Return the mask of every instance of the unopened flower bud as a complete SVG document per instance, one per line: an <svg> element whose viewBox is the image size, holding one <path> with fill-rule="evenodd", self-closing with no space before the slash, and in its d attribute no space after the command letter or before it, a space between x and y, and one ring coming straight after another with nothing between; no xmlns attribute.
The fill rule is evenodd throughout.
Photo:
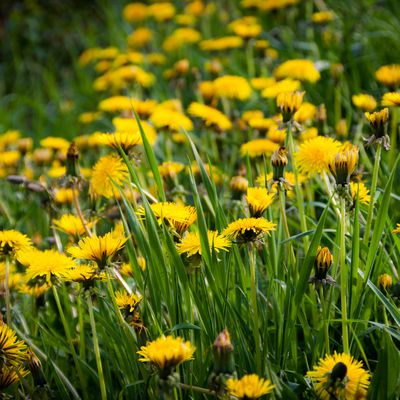
<svg viewBox="0 0 400 400"><path fill-rule="evenodd" d="M289 122L293 117L293 116L303 103L304 92L300 92L296 91L297 92L283 92L278 94L277 99L277 105L280 109L283 117L283 122Z"/></svg>
<svg viewBox="0 0 400 400"><path fill-rule="evenodd" d="M66 174L67 176L78 177L79 175L79 163L78 165L79 152L78 148L74 142L72 142L68 149L67 153L66 164Z"/></svg>
<svg viewBox="0 0 400 400"><path fill-rule="evenodd" d="M381 275L380 275L378 279L378 283L380 288L383 290L387 290L391 288L393 283L392 277L389 274L385 273Z"/></svg>
<svg viewBox="0 0 400 400"><path fill-rule="evenodd" d="M230 335L227 329L224 329L217 337L215 341L213 346L214 360L214 374L232 374L235 370L234 354L233 351L234 349L230 339Z"/></svg>
<svg viewBox="0 0 400 400"><path fill-rule="evenodd" d="M288 157L287 159L288 151L285 147L280 147L272 154L271 158L271 162L273 170L273 180L276 181L280 181L283 177L284 179L284 170L288 163Z"/></svg>
<svg viewBox="0 0 400 400"><path fill-rule="evenodd" d="M365 115L366 118L369 122L373 132L372 136L366 140L366 145L368 146L374 143L378 143L382 144L385 150L390 150L390 140L387 134L387 126L389 118L389 108L385 108L380 111L372 113L366 112Z"/></svg>

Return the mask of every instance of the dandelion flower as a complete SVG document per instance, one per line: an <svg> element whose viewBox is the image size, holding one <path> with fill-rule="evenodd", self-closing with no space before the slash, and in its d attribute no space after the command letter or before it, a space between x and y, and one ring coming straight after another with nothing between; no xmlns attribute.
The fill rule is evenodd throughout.
<svg viewBox="0 0 400 400"><path fill-rule="evenodd" d="M72 214L65 214L59 219L53 219L53 223L56 228L57 229L69 235L77 237L83 235L86 231L84 226L80 218ZM86 224L89 229L93 226L94 222L93 221Z"/></svg>
<svg viewBox="0 0 400 400"><path fill-rule="evenodd" d="M332 21L334 18L334 14L332 11L326 10L328 11L322 11L313 13L312 18L312 22L316 24L325 24Z"/></svg>
<svg viewBox="0 0 400 400"><path fill-rule="evenodd" d="M201 118L204 122L206 126L216 126L219 130L224 131L228 130L232 128L232 124L228 117L218 110L212 107L196 102L192 102L189 106L188 113L193 116Z"/></svg>
<svg viewBox="0 0 400 400"><path fill-rule="evenodd" d="M400 65L398 64L394 64L390 65L385 65L381 67L377 70L375 74L376 78L378 81L386 86L391 87L395 87L399 85L400 83Z"/></svg>
<svg viewBox="0 0 400 400"><path fill-rule="evenodd" d="M1 369L0 378L0 391L4 390L8 387L18 382L22 378L28 375L29 371L23 368L14 369L14 368L5 367Z"/></svg>
<svg viewBox="0 0 400 400"><path fill-rule="evenodd" d="M317 252L315 259L314 264L315 275L309 279L309 283L315 283L315 288L318 289L321 284L325 286L327 284L334 284L335 282L333 278L327 274L333 262L333 255L327 247L323 247L319 246Z"/></svg>
<svg viewBox="0 0 400 400"><path fill-rule="evenodd" d="M67 270L63 274L63 278L65 281L78 282L91 282L97 279L104 280L102 279L106 277L98 272L96 265L92 264L75 264L73 267Z"/></svg>
<svg viewBox="0 0 400 400"><path fill-rule="evenodd" d="M390 140L387 134L387 126L389 118L389 108L385 108L377 112L372 113L366 112L365 116L369 123L373 131L373 135L370 138L366 139L366 145L368 146L374 143L378 143L382 144L386 151L390 149Z"/></svg>
<svg viewBox="0 0 400 400"><path fill-rule="evenodd" d="M240 243L244 243L253 241L265 234L269 234L270 231L275 230L276 226L277 225L263 218L242 218L244 219L239 219L229 224L224 230L222 234L232 239L232 240L236 240Z"/></svg>
<svg viewBox="0 0 400 400"><path fill-rule="evenodd" d="M299 123L304 123L311 120L315 118L317 110L316 106L310 103L306 102L303 102L300 107L295 113L293 119Z"/></svg>
<svg viewBox="0 0 400 400"><path fill-rule="evenodd" d="M139 361L144 362L148 362L157 367L164 376L168 376L173 368L174 368L182 363L193 359L193 355L195 351L195 347L188 341L185 342L181 337L174 338L171 336L162 336L154 341L148 342L146 346L142 346L140 351L136 352L140 355Z"/></svg>
<svg viewBox="0 0 400 400"><path fill-rule="evenodd" d="M351 195L353 199L354 202L358 196L360 203L369 205L368 204L370 203L371 197L369 193L369 189L367 188L363 182L350 182L350 187Z"/></svg>
<svg viewBox="0 0 400 400"><path fill-rule="evenodd" d="M317 82L320 78L320 74L312 61L301 59L292 59L294 60L289 60L279 65L273 72L274 76L278 79L290 78L302 81L308 81L312 83Z"/></svg>
<svg viewBox="0 0 400 400"><path fill-rule="evenodd" d="M200 256L202 253L200 234L197 232L194 233L188 233L177 245L177 249L179 254L185 254L189 257L199 254ZM216 231L208 231L207 234L210 251L214 249L217 254L220 250L227 251L231 245L231 243L229 239L223 235L220 234Z"/></svg>
<svg viewBox="0 0 400 400"><path fill-rule="evenodd" d="M18 231L14 230L4 230L0 232L0 255L5 255L9 254L14 255L19 252L28 249L32 247L32 243L30 239L24 234Z"/></svg>
<svg viewBox="0 0 400 400"><path fill-rule="evenodd" d="M218 51L241 47L243 44L243 39L238 36L227 36L219 38L213 39L209 39L201 41L199 46L201 50L208 51Z"/></svg>
<svg viewBox="0 0 400 400"><path fill-rule="evenodd" d="M27 357L27 347L24 341L18 339L14 330L13 330L6 324L0 322L0 371L2 372L3 368L7 367L11 367L15 368L19 367L22 363L26 361Z"/></svg>
<svg viewBox="0 0 400 400"><path fill-rule="evenodd" d="M392 287L393 281L392 277L389 274L385 273L383 274L381 274L378 278L378 284L381 289L386 290Z"/></svg>
<svg viewBox="0 0 400 400"><path fill-rule="evenodd" d="M94 165L90 185L90 194L97 196L103 196L107 198L112 198L116 191L115 185L122 185L125 181L128 175L127 167L121 158L116 155L108 155L100 158L98 162Z"/></svg>
<svg viewBox="0 0 400 400"><path fill-rule="evenodd" d="M270 156L273 152L279 148L279 144L276 143L268 139L255 139L241 145L240 150L242 156L248 155L251 158L258 157L262 157L263 155Z"/></svg>
<svg viewBox="0 0 400 400"><path fill-rule="evenodd" d="M313 370L307 372L307 376L314 382L315 390L322 400L328 400L332 398L349 399L362 399L366 398L368 388L370 381L370 373L362 368L362 363L354 360L350 354L344 353L339 354L335 352L333 355L327 355L319 360L318 365L314 366Z"/></svg>
<svg viewBox="0 0 400 400"><path fill-rule="evenodd" d="M383 95L382 100L381 102L382 106L393 107L400 107L400 92L388 92Z"/></svg>
<svg viewBox="0 0 400 400"><path fill-rule="evenodd" d="M323 172L327 172L329 167L329 163L333 160L340 148L341 143L330 137L317 136L317 137L307 140L299 146L299 151L293 154L295 161L300 173L308 176L312 176Z"/></svg>
<svg viewBox="0 0 400 400"><path fill-rule="evenodd" d="M101 268L105 267L108 261L119 251L123 248L128 239L121 235L114 232L109 232L102 236L93 235L92 237L86 237L80 240L77 246L73 246L68 249L68 253L72 255L74 258L78 259L95 261L99 266Z"/></svg>
<svg viewBox="0 0 400 400"><path fill-rule="evenodd" d="M255 218L260 218L265 211L273 202L275 195L268 193L267 189L262 187L253 187L247 189L246 201L247 201L250 211L251 216Z"/></svg>
<svg viewBox="0 0 400 400"><path fill-rule="evenodd" d="M118 290L115 294L116 301L117 305L120 309L130 313L134 312L137 307L143 298L137 294L129 294L125 292L119 291Z"/></svg>
<svg viewBox="0 0 400 400"><path fill-rule="evenodd" d="M356 107L364 111L371 111L375 109L377 105L377 103L374 97L370 95L366 94L358 94L352 96L352 101L355 106Z"/></svg>
<svg viewBox="0 0 400 400"><path fill-rule="evenodd" d="M295 91L299 89L302 83L298 80L291 79L287 78L289 79L284 79L268 86L262 90L261 95L264 98L276 98L280 93L285 92L290 92Z"/></svg>
<svg viewBox="0 0 400 400"><path fill-rule="evenodd" d="M283 122L287 122L291 120L293 116L299 109L303 102L304 92L283 92L277 95L277 105L280 109L283 117Z"/></svg>
<svg viewBox="0 0 400 400"><path fill-rule="evenodd" d="M118 131L113 133L106 133L102 134L101 138L101 142L108 146L113 148L117 150L121 147L125 153L128 153L134 148L141 144L142 144L142 139L140 134L138 131L133 133L124 131L119 133Z"/></svg>
<svg viewBox="0 0 400 400"><path fill-rule="evenodd" d="M150 121L153 123L156 128L164 128L174 132L178 132L182 129L189 131L193 131L193 124L191 120L185 115L178 111L171 110L166 108L159 108L154 111L150 117Z"/></svg>
<svg viewBox="0 0 400 400"><path fill-rule="evenodd" d="M255 400L267 394L271 393L275 386L271 384L270 380L261 378L255 374L244 375L241 379L235 379L231 378L226 381L227 390L229 394L236 397L240 399L249 400Z"/></svg>
<svg viewBox="0 0 400 400"><path fill-rule="evenodd" d="M329 168L331 172L335 178L337 185L345 186L349 184L351 175L354 171L358 162L359 156L358 154L359 150L357 146L350 145L352 146L348 149L339 151L336 155L334 159L329 163Z"/></svg>
<svg viewBox="0 0 400 400"><path fill-rule="evenodd" d="M166 179L170 179L173 180L180 172L184 170L185 166L181 163L172 161L167 161L158 166L159 172L162 178Z"/></svg>
<svg viewBox="0 0 400 400"><path fill-rule="evenodd" d="M397 223L396 228L392 230L392 233L395 234L400 234L400 223Z"/></svg>
<svg viewBox="0 0 400 400"><path fill-rule="evenodd" d="M251 95L252 90L251 87L246 79L240 76L229 75L225 75L214 80L213 83L215 90L215 94L219 97L224 97L230 99L247 100Z"/></svg>

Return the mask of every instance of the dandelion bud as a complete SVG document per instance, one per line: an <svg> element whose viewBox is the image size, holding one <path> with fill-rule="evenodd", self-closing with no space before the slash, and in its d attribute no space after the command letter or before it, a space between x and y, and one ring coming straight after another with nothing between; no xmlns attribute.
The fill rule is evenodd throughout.
<svg viewBox="0 0 400 400"><path fill-rule="evenodd" d="M45 377L43 373L42 365L39 359L33 351L32 349L28 349L27 353L28 357L28 365L34 381L34 385L37 387L38 386L43 386L47 384Z"/></svg>
<svg viewBox="0 0 400 400"><path fill-rule="evenodd" d="M284 178L284 170L288 163L287 154L288 156L288 150L284 147L280 147L272 154L271 158L271 162L273 170L273 180L275 181L279 181Z"/></svg>
<svg viewBox="0 0 400 400"><path fill-rule="evenodd" d="M380 275L378 279L378 283L381 290L385 290L385 291L391 288L393 283L392 277L389 274L385 273L381 275Z"/></svg>
<svg viewBox="0 0 400 400"><path fill-rule="evenodd" d="M280 109L282 114L283 120L284 123L290 121L297 110L299 109L303 102L304 92L300 92L296 91L297 92L283 92L278 94L277 99L277 105Z"/></svg>
<svg viewBox="0 0 400 400"><path fill-rule="evenodd" d="M174 69L177 75L185 75L188 73L190 65L188 59L184 59L177 61L174 65Z"/></svg>
<svg viewBox="0 0 400 400"><path fill-rule="evenodd" d="M367 146L368 146L374 143L378 143L382 144L385 150L390 150L390 140L387 134L387 127L389 116L389 108L385 108L380 111L372 113L366 112L365 115L366 119L368 120L373 131L373 135L365 141Z"/></svg>
<svg viewBox="0 0 400 400"><path fill-rule="evenodd" d="M316 121L321 124L322 123L324 123L327 119L327 114L325 104L320 104L317 109L316 116Z"/></svg>
<svg viewBox="0 0 400 400"><path fill-rule="evenodd" d="M234 348L232 344L230 339L230 335L227 329L224 329L217 337L215 341L213 346L214 360L214 373L221 373L232 374L235 370L234 354L233 353Z"/></svg>
<svg viewBox="0 0 400 400"><path fill-rule="evenodd" d="M314 265L315 275L308 281L316 284L316 289L318 289L322 282L324 286L327 284L334 284L335 282L332 277L330 277L327 273L333 262L333 256L328 248L319 246L317 250L316 259L315 257Z"/></svg>
<svg viewBox="0 0 400 400"><path fill-rule="evenodd" d="M78 177L79 175L79 163L78 165L79 152L78 148L74 142L72 142L68 149L67 153L66 164L66 175L69 176L74 177Z"/></svg>
<svg viewBox="0 0 400 400"><path fill-rule="evenodd" d="M18 140L17 145L18 151L23 155L24 155L29 151L31 150L33 146L33 142L32 138L26 137L28 138L22 138Z"/></svg>
<svg viewBox="0 0 400 400"><path fill-rule="evenodd" d="M329 168L331 172L334 176L338 186L348 186L350 182L350 176L354 171L358 161L358 147L352 145L349 150L341 151L336 155L333 161L329 164Z"/></svg>
<svg viewBox="0 0 400 400"><path fill-rule="evenodd" d="M345 119L341 119L336 123L335 128L335 130L337 135L342 137L346 137L348 136L348 132L347 123Z"/></svg>
<svg viewBox="0 0 400 400"><path fill-rule="evenodd" d="M243 194L247 192L248 186L248 180L242 176L233 176L230 182L230 187L233 193L233 198L236 199L240 199Z"/></svg>

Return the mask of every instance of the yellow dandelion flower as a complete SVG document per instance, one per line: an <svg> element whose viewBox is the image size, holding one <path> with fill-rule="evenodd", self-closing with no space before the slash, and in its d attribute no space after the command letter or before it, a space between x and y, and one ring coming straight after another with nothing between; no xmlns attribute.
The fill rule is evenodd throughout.
<svg viewBox="0 0 400 400"><path fill-rule="evenodd" d="M189 257L202 254L201 242L199 232L191 232L186 235L177 245L177 249L179 254L185 254ZM227 251L231 245L230 240L216 231L208 231L207 234L210 251L216 250L214 251L218 254L220 250Z"/></svg>
<svg viewBox="0 0 400 400"><path fill-rule="evenodd" d="M185 341L180 337L174 338L171 336L162 336L154 341L148 342L146 346L142 346L139 352L137 352L141 357L138 361L145 362L149 362L160 370L166 372L167 374L175 367L182 363L193 359L193 355L196 349L189 341Z"/></svg>
<svg viewBox="0 0 400 400"><path fill-rule="evenodd" d="M105 275L101 273L99 275L96 265L92 264L75 264L73 267L67 270L63 274L63 280L67 281L76 282L90 282L94 280L105 280Z"/></svg>
<svg viewBox="0 0 400 400"><path fill-rule="evenodd" d="M27 357L27 347L24 341L18 339L15 332L8 325L4 323L0 322L0 371L2 372L3 368L7 367L11 367L15 368L19 367L22 363L26 361Z"/></svg>
<svg viewBox="0 0 400 400"><path fill-rule="evenodd" d="M55 250L48 250L40 251L35 249L22 252L18 259L22 264L28 267L26 271L26 276L28 280L38 277L42 277L45 278L46 282L50 282L54 278L62 277L66 270L73 267L74 263L73 259Z"/></svg>
<svg viewBox="0 0 400 400"><path fill-rule="evenodd" d="M307 176L311 176L328 171L330 162L333 160L340 148L341 143L329 137L318 136L308 140L301 144L300 144L298 152L294 153L294 158L300 173Z"/></svg>
<svg viewBox="0 0 400 400"><path fill-rule="evenodd" d="M243 194L247 192L248 186L248 181L245 177L241 176L234 176L233 178L232 176L230 183L230 187L236 196L233 197L239 197Z"/></svg>
<svg viewBox="0 0 400 400"><path fill-rule="evenodd" d="M279 65L273 72L274 76L278 79L290 78L302 81L308 81L312 83L317 82L320 78L320 74L312 61L303 59L292 59L294 60L289 60Z"/></svg>
<svg viewBox="0 0 400 400"><path fill-rule="evenodd" d="M259 77L255 78L252 78L250 82L254 89L259 90L263 90L268 87L273 86L277 81L272 77Z"/></svg>
<svg viewBox="0 0 400 400"><path fill-rule="evenodd" d="M254 129L256 129L260 131L266 131L273 127L277 127L277 125L276 121L272 118L265 118L261 117L263 118L251 118L248 122L249 126Z"/></svg>
<svg viewBox="0 0 400 400"><path fill-rule="evenodd" d="M6 367L5 367L1 369L0 378L0 391L4 390L8 387L20 381L21 379L29 374L29 371L23 368L18 368L18 369Z"/></svg>
<svg viewBox="0 0 400 400"><path fill-rule="evenodd" d="M249 207L250 213L252 217L256 218L260 218L265 211L273 202L275 195L268 193L267 189L263 187L253 187L247 189L246 201L247 201Z"/></svg>
<svg viewBox="0 0 400 400"><path fill-rule="evenodd" d="M253 241L265 234L269 234L270 231L275 230L276 224L273 223L263 218L242 218L244 219L239 219L229 224L224 230L222 234L232 239L242 243Z"/></svg>
<svg viewBox="0 0 400 400"><path fill-rule="evenodd" d="M134 148L141 144L142 144L142 140L141 135L137 132L116 132L114 133L106 133L102 134L101 140L104 144L117 150L121 147L125 153L128 153Z"/></svg>
<svg viewBox="0 0 400 400"><path fill-rule="evenodd" d="M123 10L123 16L126 21L131 22L139 22L144 20L148 18L149 15L148 6L142 3L136 2L134 3L130 3L125 6Z"/></svg>
<svg viewBox="0 0 400 400"><path fill-rule="evenodd" d="M392 287L393 281L392 277L389 274L385 273L383 274L381 274L378 278L378 284L381 289L386 290Z"/></svg>
<svg viewBox="0 0 400 400"><path fill-rule="evenodd" d="M173 180L180 172L184 170L185 166L184 164L177 162L171 161L167 161L158 166L158 168L159 172L162 178L166 179L170 179Z"/></svg>
<svg viewBox="0 0 400 400"><path fill-rule="evenodd" d="M149 6L148 7L148 12L149 16L153 17L156 21L161 22L168 20L174 17L176 10L174 5L170 3L164 2L158 2L160 3L155 3Z"/></svg>
<svg viewBox="0 0 400 400"><path fill-rule="evenodd" d="M83 124L89 124L99 119L102 115L102 113L100 112L84 112L79 115L79 122L81 122Z"/></svg>
<svg viewBox="0 0 400 400"><path fill-rule="evenodd" d="M153 31L150 29L146 27L140 27L136 29L127 37L128 46L135 48L140 48L146 46L152 39L153 35Z"/></svg>
<svg viewBox="0 0 400 400"><path fill-rule="evenodd" d="M52 286L51 282L43 282L33 284L29 282L29 283L22 284L18 286L18 292L31 296L38 298L42 296L49 290Z"/></svg>
<svg viewBox="0 0 400 400"><path fill-rule="evenodd" d="M40 144L43 148L47 148L55 150L67 150L70 145L69 141L63 138L59 137L45 137L47 138L40 140Z"/></svg>
<svg viewBox="0 0 400 400"><path fill-rule="evenodd" d="M337 185L348 185L350 181L350 176L354 171L358 162L359 156L359 151L358 147L350 144L350 147L343 149L336 154L333 160L329 164L329 169L335 178Z"/></svg>
<svg viewBox="0 0 400 400"><path fill-rule="evenodd" d="M355 107L356 107L364 111L370 111L374 110L377 106L377 103L374 97L370 95L366 94L358 94L352 96L352 101Z"/></svg>
<svg viewBox="0 0 400 400"><path fill-rule="evenodd" d="M195 208L191 206L180 205L176 203L168 202L160 202L149 205L160 225L164 222L168 225L174 228L177 233L181 235L187 229L196 221L197 217L197 213ZM140 207L136 213L140 216L145 216L145 211L144 207Z"/></svg>
<svg viewBox="0 0 400 400"><path fill-rule="evenodd" d="M74 236L79 236L83 235L86 231L84 227L80 218L72 214L64 214L61 218L57 219L53 219L53 223L56 228L57 229L69 235ZM87 227L90 228L93 226L94 222L92 221L86 223Z"/></svg>
<svg viewBox="0 0 400 400"><path fill-rule="evenodd" d="M283 92L278 94L276 101L277 105L280 109L283 117L283 122L287 122L291 120L293 116L299 109L303 102L304 92Z"/></svg>
<svg viewBox="0 0 400 400"><path fill-rule="evenodd" d="M318 365L314 366L313 370L307 372L307 376L313 381L315 389L319 397L324 400L328 400L333 397L343 399L362 399L366 398L368 387L370 383L370 373L362 368L362 362L354 360L350 354L343 353L339 354L335 352L333 355L327 355L319 360Z"/></svg>
<svg viewBox="0 0 400 400"><path fill-rule="evenodd" d="M58 188L60 189L56 189L54 196L54 201L59 204L71 204L73 201L73 189L69 188Z"/></svg>
<svg viewBox="0 0 400 400"><path fill-rule="evenodd" d="M100 268L104 268L114 255L123 248L128 239L125 237L119 234L118 235L113 232L109 232L102 236L93 235L92 237L86 237L80 240L77 246L73 246L68 249L67 252L77 259L96 261Z"/></svg>
<svg viewBox="0 0 400 400"><path fill-rule="evenodd" d="M14 230L4 230L0 232L0 255L8 254L15 255L19 252L26 250L32 247L32 243L30 238L18 231Z"/></svg>
<svg viewBox="0 0 400 400"><path fill-rule="evenodd" d="M21 157L21 153L19 151L15 150L12 150L8 151L4 151L0 153L0 165L4 166L5 167L11 167L16 166Z"/></svg>
<svg viewBox="0 0 400 400"><path fill-rule="evenodd" d="M283 145L285 141L286 135L286 129L279 129L279 127L278 125L274 125L268 130L267 135L267 139L268 139L280 145Z"/></svg>
<svg viewBox="0 0 400 400"><path fill-rule="evenodd" d="M262 31L262 27L258 23L256 18L252 16L247 16L241 18L234 21L229 24L229 28L238 36L245 38L253 38L259 35Z"/></svg>
<svg viewBox="0 0 400 400"><path fill-rule="evenodd" d="M244 100L248 99L251 95L252 90L251 87L246 79L240 76L226 75L215 79L213 82L215 90L215 94L219 97L224 97L230 99L235 99Z"/></svg>
<svg viewBox="0 0 400 400"><path fill-rule="evenodd" d="M115 185L122 185L128 177L128 171L126 166L122 159L116 155L108 155L100 158L93 168L89 191L92 196L103 196L110 199L118 190Z"/></svg>
<svg viewBox="0 0 400 400"><path fill-rule="evenodd" d="M161 47L167 52L171 52L175 51L188 44L196 43L201 40L201 33L194 29L186 27L183 28L179 28L173 31L172 34L165 39Z"/></svg>
<svg viewBox="0 0 400 400"><path fill-rule="evenodd" d="M232 128L232 124L228 117L219 110L209 106L196 102L192 102L188 108L188 113L193 116L201 118L204 122L206 126L216 126L219 130L224 131L228 130Z"/></svg>
<svg viewBox="0 0 400 400"><path fill-rule="evenodd" d="M301 82L298 80L288 78L277 82L269 86L262 90L261 95L264 98L275 98L280 94L278 93L286 92L290 92L298 90L300 88Z"/></svg>
<svg viewBox="0 0 400 400"><path fill-rule="evenodd" d="M271 393L275 386L271 384L270 380L261 378L255 374L244 375L241 379L237 379L229 378L226 382L226 387L229 394L237 398L245 400L255 400L267 394Z"/></svg>
<svg viewBox="0 0 400 400"><path fill-rule="evenodd" d="M360 203L369 205L368 204L370 203L371 197L369 193L369 189L367 188L363 182L350 182L350 188L352 197L354 201L356 200L357 196L358 196Z"/></svg>
<svg viewBox="0 0 400 400"><path fill-rule="evenodd" d="M300 123L306 123L306 122L314 119L316 115L317 110L316 106L310 103L304 101L294 115L294 120Z"/></svg>
<svg viewBox="0 0 400 400"><path fill-rule="evenodd" d="M241 119L246 122L248 122L253 119L262 119L264 118L264 114L262 110L249 110L247 111L246 111L242 114Z"/></svg>
<svg viewBox="0 0 400 400"><path fill-rule="evenodd" d="M136 293L130 294L120 291L116 291L115 296L118 307L122 310L130 313L134 312L141 301L142 297Z"/></svg>
<svg viewBox="0 0 400 400"><path fill-rule="evenodd" d="M240 150L242 156L248 155L252 158L256 157L260 157L264 155L269 156L278 148L279 148L279 144L276 143L268 139L255 139L241 145Z"/></svg>
<svg viewBox="0 0 400 400"><path fill-rule="evenodd" d="M389 118L389 108L385 108L377 112L372 113L366 112L365 115L366 119L368 120L373 131L373 135L370 138L366 139L366 147L374 143L381 143L386 150L390 150L390 140L387 134L387 126Z"/></svg>
<svg viewBox="0 0 400 400"><path fill-rule="evenodd" d="M325 24L332 21L333 20L335 15L334 14L332 11L326 10L328 11L322 11L313 13L312 18L312 22L314 22L316 24Z"/></svg>
<svg viewBox="0 0 400 400"><path fill-rule="evenodd" d="M151 114L157 105L157 101L152 99L142 100L134 99L130 97L126 96L113 96L100 101L98 108L102 111L113 113L118 112L128 112L134 110L138 115L143 116L147 116Z"/></svg>
<svg viewBox="0 0 400 400"><path fill-rule="evenodd" d="M382 106L393 107L400 107L400 92L388 92L383 95L382 100L381 102Z"/></svg>
<svg viewBox="0 0 400 400"><path fill-rule="evenodd" d="M394 64L390 65L385 65L379 68L375 73L376 78L378 81L386 86L391 87L395 87L399 85L400 83L400 64Z"/></svg>
<svg viewBox="0 0 400 400"><path fill-rule="evenodd" d="M318 136L318 129L314 127L309 127L311 128L304 129L300 134L299 140L300 142L304 142L307 140L314 138Z"/></svg>
<svg viewBox="0 0 400 400"><path fill-rule="evenodd" d="M395 234L400 234L400 223L397 223L396 228L392 230L392 233Z"/></svg>
<svg viewBox="0 0 400 400"><path fill-rule="evenodd" d="M193 124L191 120L185 115L178 111L170 110L165 108L163 109L160 108L155 110L153 114L150 116L150 120L156 128L165 128L170 130L174 132L178 132L182 129L189 131L193 131Z"/></svg>
<svg viewBox="0 0 400 400"><path fill-rule="evenodd" d="M140 129L138 123L135 118L124 118L116 117L112 119L113 126L114 124L116 132L127 132L131 134L139 134ZM140 121L143 130L146 137L152 146L156 141L157 137L157 133L152 125L146 121ZM141 138L139 143L142 144ZM101 136L99 139L101 140Z"/></svg>
<svg viewBox="0 0 400 400"><path fill-rule="evenodd" d="M243 43L243 39L238 36L227 36L224 37L213 39L204 40L200 42L200 49L206 51L218 51L242 47Z"/></svg>
<svg viewBox="0 0 400 400"><path fill-rule="evenodd" d="M20 138L21 134L21 132L17 130L9 130L0 135L0 148L4 148L14 143Z"/></svg>

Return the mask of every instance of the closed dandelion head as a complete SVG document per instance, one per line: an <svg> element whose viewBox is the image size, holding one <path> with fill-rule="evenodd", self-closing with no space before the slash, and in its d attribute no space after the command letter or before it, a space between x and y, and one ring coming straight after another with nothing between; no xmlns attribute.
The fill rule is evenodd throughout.
<svg viewBox="0 0 400 400"><path fill-rule="evenodd" d="M224 235L240 243L246 243L254 241L265 234L271 234L269 233L275 229L277 225L263 218L242 218L244 219L239 219L229 224L222 233Z"/></svg>
<svg viewBox="0 0 400 400"><path fill-rule="evenodd" d="M366 112L365 116L369 123L373 132L372 136L365 140L366 142L366 146L370 146L371 144L378 143L382 144L385 150L390 150L390 140L387 134L387 126L389 118L389 108L385 108L380 111L372 113Z"/></svg>
<svg viewBox="0 0 400 400"><path fill-rule="evenodd" d="M196 349L189 341L184 341L184 339L180 337L175 338L171 336L162 336L152 342L148 342L146 346L142 346L140 351L136 352L140 355L139 361L144 362L149 362L158 369L161 377L165 378L169 376L173 369L182 363L193 359L193 355Z"/></svg>
<svg viewBox="0 0 400 400"><path fill-rule="evenodd" d="M385 273L383 274L381 274L378 278L378 284L381 289L386 291L392 287L393 281L392 277L389 274Z"/></svg>
<svg viewBox="0 0 400 400"><path fill-rule="evenodd" d="M237 398L245 400L255 400L267 394L271 393L275 386L271 384L270 380L261 378L255 374L246 375L239 379L233 379L231 378L227 380L226 385L227 392L231 395Z"/></svg>
<svg viewBox="0 0 400 400"><path fill-rule="evenodd" d="M329 400L333 398L340 399L365 399L367 395L368 387L370 383L370 373L362 368L362 363L354 360L350 354L345 353L337 354L336 352L332 355L327 355L319 360L318 365L314 366L313 370L307 372L307 376L313 381L315 389L319 397L324 400Z"/></svg>
<svg viewBox="0 0 400 400"><path fill-rule="evenodd" d="M17 368L21 366L27 359L27 347L24 341L18 339L14 330L11 329L7 324L0 322L0 372L1 370L0 376L3 372L3 368L11 367L12 368Z"/></svg>
<svg viewBox="0 0 400 400"><path fill-rule="evenodd" d="M247 203L249 207L250 213L252 217L257 218L261 217L265 211L273 202L275 195L268 193L267 189L262 187L254 187L252 188L248 188L246 198Z"/></svg>
<svg viewBox="0 0 400 400"><path fill-rule="evenodd" d="M312 61L301 59L292 59L284 62L277 67L273 72L274 76L278 79L282 79L287 78L296 79L302 81L307 81L313 83L317 82L320 78L320 74Z"/></svg>
<svg viewBox="0 0 400 400"><path fill-rule="evenodd" d="M333 262L333 256L328 248L319 246L317 252L314 263L314 267L315 275L309 279L309 283L314 283L317 290L321 284L324 286L327 284L333 285L335 282L332 277L327 274Z"/></svg>
<svg viewBox="0 0 400 400"><path fill-rule="evenodd" d="M0 255L8 255L15 256L18 252L26 250L32 247L32 243L30 239L24 234L18 231L14 230L4 230L0 232Z"/></svg>
<svg viewBox="0 0 400 400"><path fill-rule="evenodd" d="M225 329L219 333L213 344L214 362L214 366L213 370L215 374L227 374L231 375L234 373L235 369L234 355L233 352L234 348L232 344L230 335L227 329Z"/></svg>
<svg viewBox="0 0 400 400"><path fill-rule="evenodd" d="M385 93L382 98L381 104L382 106L391 107L400 107L400 92L388 92L390 93Z"/></svg>
<svg viewBox="0 0 400 400"><path fill-rule="evenodd" d="M350 177L353 173L355 169L358 162L359 156L358 154L359 150L357 146L352 146L348 148L343 150L342 150L337 153L335 157L329 165L329 168L336 181L336 186L348 186L350 182Z"/></svg>
<svg viewBox="0 0 400 400"><path fill-rule="evenodd" d="M100 269L104 268L111 260L113 256L123 248L128 239L124 236L118 235L113 232L109 232L102 236L93 235L92 237L86 237L80 240L77 246L73 246L68 249L68 253L72 255L75 259L90 260L96 262Z"/></svg>
<svg viewBox="0 0 400 400"><path fill-rule="evenodd" d="M109 156L104 156L94 165L90 185L90 194L94 196L103 196L107 198L113 197L118 191L117 185L122 185L128 177L128 171L126 166L122 159L116 155L107 155Z"/></svg>
<svg viewBox="0 0 400 400"><path fill-rule="evenodd" d="M284 170L288 163L288 157L287 159L288 151L285 147L280 147L272 154L271 158L271 162L273 170L273 178L274 182L280 182L284 177Z"/></svg>
<svg viewBox="0 0 400 400"><path fill-rule="evenodd" d="M318 136L308 140L301 144L298 151L294 155L296 165L300 173L309 176L328 172L330 162L333 160L340 148L341 144L334 139L329 137Z"/></svg>
<svg viewBox="0 0 400 400"><path fill-rule="evenodd" d="M304 92L294 91L296 92L284 92L280 93L277 97L277 104L282 114L283 118L283 122L287 122L291 120L296 112L298 111L303 102Z"/></svg>

